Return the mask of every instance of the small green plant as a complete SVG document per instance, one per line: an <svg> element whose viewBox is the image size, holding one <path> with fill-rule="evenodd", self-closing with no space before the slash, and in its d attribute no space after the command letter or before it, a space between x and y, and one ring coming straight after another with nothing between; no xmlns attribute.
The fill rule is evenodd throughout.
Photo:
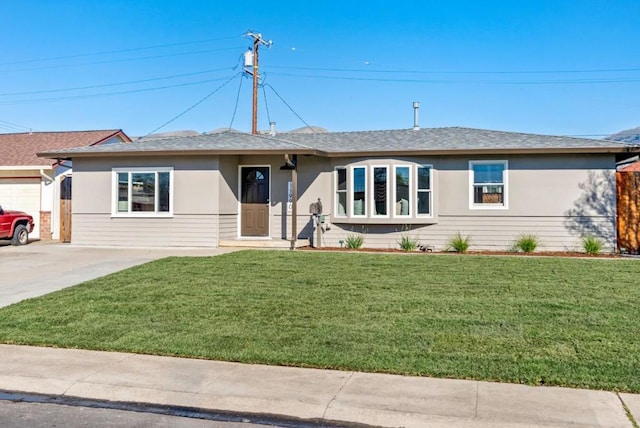
<svg viewBox="0 0 640 428"><path fill-rule="evenodd" d="M587 235L582 238L582 246L584 250L587 255L596 255L602 250L603 244L602 240L592 235Z"/></svg>
<svg viewBox="0 0 640 428"><path fill-rule="evenodd" d="M415 251L420 245L419 240L410 236L408 232L412 229L410 225L403 225L402 230L403 233L400 240L399 239L398 244L402 250L407 251Z"/></svg>
<svg viewBox="0 0 640 428"><path fill-rule="evenodd" d="M463 237L459 231L458 233L449 239L448 244L448 249L459 253L463 253L467 252L471 242L470 236Z"/></svg>
<svg viewBox="0 0 640 428"><path fill-rule="evenodd" d="M538 237L534 234L521 234L517 239L514 244L514 249L519 250L525 253L530 253L534 252L537 247L539 246L540 242Z"/></svg>
<svg viewBox="0 0 640 428"><path fill-rule="evenodd" d="M420 244L418 240L406 234L404 234L398 242L399 245L401 249L408 252L408 251L412 251L416 250L419 246Z"/></svg>
<svg viewBox="0 0 640 428"><path fill-rule="evenodd" d="M344 242L347 249L358 249L362 247L364 240L364 238L362 234L356 233L351 233L345 238Z"/></svg>

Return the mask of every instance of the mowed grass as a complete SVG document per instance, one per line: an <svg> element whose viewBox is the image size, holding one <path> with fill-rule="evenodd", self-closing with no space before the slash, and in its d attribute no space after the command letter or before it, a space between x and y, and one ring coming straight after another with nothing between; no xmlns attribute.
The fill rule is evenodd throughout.
<svg viewBox="0 0 640 428"><path fill-rule="evenodd" d="M55 293L0 309L0 342L182 356L234 361L515 382L640 392L640 260L380 254L314 252L245 251L207 258L166 258Z"/></svg>

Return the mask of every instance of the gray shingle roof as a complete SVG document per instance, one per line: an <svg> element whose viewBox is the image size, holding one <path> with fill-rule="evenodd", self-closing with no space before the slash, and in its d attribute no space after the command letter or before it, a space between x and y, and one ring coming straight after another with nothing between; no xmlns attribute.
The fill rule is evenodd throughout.
<svg viewBox="0 0 640 428"><path fill-rule="evenodd" d="M343 132L285 135L284 138L330 153L372 152L379 151L449 151L514 150L577 149L617 149L629 147L628 145L610 141L559 136L554 136L454 127L440 128L370 131Z"/></svg>
<svg viewBox="0 0 640 428"><path fill-rule="evenodd" d="M576 152L585 153L637 151L639 147L614 141L509 132L456 127L440 128L344 132L312 133L284 133L273 136L232 132L167 138L149 141L141 141L128 144L77 148L38 154L45 157L99 156L121 154L126 155L170 152L187 154L192 153L230 154L235 153L288 153L313 154L333 156L362 154L407 153L459 154L467 152L485 152L489 153L506 152L530 153L539 152Z"/></svg>
<svg viewBox="0 0 640 428"><path fill-rule="evenodd" d="M287 153L294 152L313 152L314 150L295 142L290 142L269 136L230 132L213 134L200 134L196 136L181 136L150 140L134 141L130 144L121 144L115 145L77 148L47 153L41 153L41 155L50 155L55 154L60 155L107 154L115 154L165 152L221 152L225 153L236 152L259 152L270 151Z"/></svg>

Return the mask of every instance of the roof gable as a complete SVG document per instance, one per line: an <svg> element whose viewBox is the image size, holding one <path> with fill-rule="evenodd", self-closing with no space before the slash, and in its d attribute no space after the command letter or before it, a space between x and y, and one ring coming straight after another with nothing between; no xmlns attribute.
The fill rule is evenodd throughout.
<svg viewBox="0 0 640 428"><path fill-rule="evenodd" d="M130 138L121 130L95 130L90 131L50 132L15 133L11 134L0 134L0 166L46 166L51 165L51 161L37 156L39 152L86 146L94 146L113 141L114 139L130 143Z"/></svg>

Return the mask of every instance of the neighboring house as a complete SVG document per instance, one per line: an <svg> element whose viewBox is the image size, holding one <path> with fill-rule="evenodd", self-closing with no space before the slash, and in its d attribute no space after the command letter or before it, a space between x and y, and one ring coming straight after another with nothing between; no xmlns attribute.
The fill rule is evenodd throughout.
<svg viewBox="0 0 640 428"><path fill-rule="evenodd" d="M472 249L504 250L522 233L537 234L543 250L577 249L580 237L588 233L600 236L611 250L615 247L615 181L616 161L632 156L637 147L611 141L527 134L452 127L432 129L265 135L234 133L208 134L127 144L44 151L40 156L74 162L73 243L91 245L165 246L274 245L292 238L292 213L297 211L296 240L316 239L315 245L338 247L352 232L364 234L364 247L398 248L398 242L405 233L438 250L445 249L450 238L458 232L471 237ZM310 209L320 199L325 222L321 234L315 234Z"/></svg>
<svg viewBox="0 0 640 428"><path fill-rule="evenodd" d="M132 141L120 130L105 130L100 131L43 132L0 134L0 204L4 208L24 211L34 216L35 228L31 238L50 239L59 239L60 218L59 214L60 188L61 179L71 174L71 162L56 163L49 159L37 157L38 152L82 146L93 146Z"/></svg>

